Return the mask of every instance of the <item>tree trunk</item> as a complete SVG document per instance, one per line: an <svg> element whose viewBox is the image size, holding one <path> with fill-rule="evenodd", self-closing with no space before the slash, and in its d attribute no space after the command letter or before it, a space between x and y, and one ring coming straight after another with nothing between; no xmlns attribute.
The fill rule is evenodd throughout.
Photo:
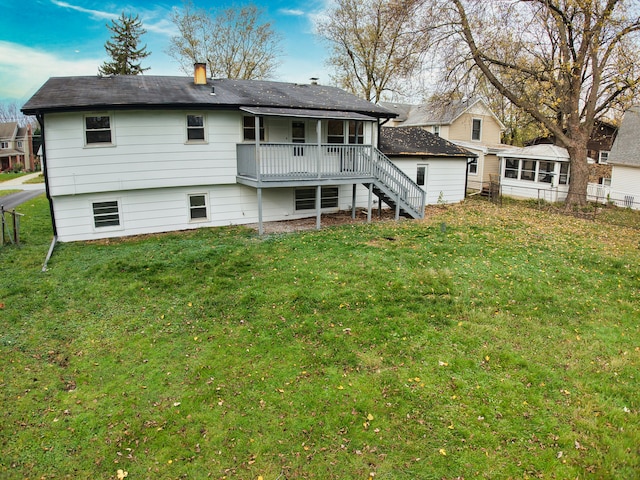
<svg viewBox="0 0 640 480"><path fill-rule="evenodd" d="M566 201L566 206L568 209L574 206L582 206L586 205L587 188L589 177L589 173L587 157L587 146L588 136L583 134L577 134L571 140L570 144L566 146L570 159L570 174L568 195Z"/></svg>

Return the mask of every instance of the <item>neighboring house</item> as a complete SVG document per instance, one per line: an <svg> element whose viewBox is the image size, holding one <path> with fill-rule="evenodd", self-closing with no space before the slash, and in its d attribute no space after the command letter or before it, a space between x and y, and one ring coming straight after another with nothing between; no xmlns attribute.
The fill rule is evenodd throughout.
<svg viewBox="0 0 640 480"><path fill-rule="evenodd" d="M32 131L31 124L20 128L17 122L9 122L7 123L0 123L0 171L9 171L14 169L30 171L36 169L35 155L33 154Z"/></svg>
<svg viewBox="0 0 640 480"><path fill-rule="evenodd" d="M374 194L401 215L419 218L424 216L425 192L377 149L380 123L395 116L392 112L331 86L207 78L203 65L198 65L193 78L149 76L69 77L49 79L22 108L23 113L36 116L42 128L44 174L55 234L63 242L234 224L258 223L261 233L263 222L316 216L319 229L321 213L366 207L371 215Z"/></svg>
<svg viewBox="0 0 640 480"><path fill-rule="evenodd" d="M611 182L606 200L620 206L640 209L640 106L634 106L625 112L621 125L608 157L608 162L612 167Z"/></svg>
<svg viewBox="0 0 640 480"><path fill-rule="evenodd" d="M609 154L618 131L618 127L608 122L602 121L596 121L589 140L587 144L587 152L589 167L589 192L595 192L598 186L603 186L607 187L610 185L612 168L608 161ZM551 136L537 138L528 143L528 145L547 144L556 144L555 137Z"/></svg>
<svg viewBox="0 0 640 480"><path fill-rule="evenodd" d="M414 105L384 102L380 104L399 115L389 122L389 126L408 126L419 127L473 152L477 157L468 165L468 188L476 190L484 190L488 188L492 178L498 178L500 170L497 153L512 147L501 144L501 135L505 127L482 99L471 99L471 100L455 102L445 106L441 104L430 103Z"/></svg>
<svg viewBox="0 0 640 480"><path fill-rule="evenodd" d="M501 160L500 190L503 195L519 198L533 198L553 202L565 200L569 186L569 156L566 149L550 144L539 144L526 147L514 147L510 150L498 154Z"/></svg>
<svg viewBox="0 0 640 480"><path fill-rule="evenodd" d="M426 204L458 203L464 200L466 191L466 179L467 165L477 158L475 154L419 127L382 127L380 137L380 150L387 156L402 170L426 191Z"/></svg>

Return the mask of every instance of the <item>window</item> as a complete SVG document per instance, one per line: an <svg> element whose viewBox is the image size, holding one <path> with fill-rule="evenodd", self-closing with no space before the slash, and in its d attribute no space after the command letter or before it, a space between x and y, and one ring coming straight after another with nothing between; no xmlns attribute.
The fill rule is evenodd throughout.
<svg viewBox="0 0 640 480"><path fill-rule="evenodd" d="M204 115L187 115L187 141L192 142L203 142L205 139Z"/></svg>
<svg viewBox="0 0 640 480"><path fill-rule="evenodd" d="M245 116L243 119L243 137L245 141L256 141L255 122L255 117L249 116ZM264 123L262 117L259 118L260 141L265 141L265 136Z"/></svg>
<svg viewBox="0 0 640 480"><path fill-rule="evenodd" d="M337 120L328 120L327 135L327 142L331 144L344 144L345 137L344 136L344 126L343 121Z"/></svg>
<svg viewBox="0 0 640 480"><path fill-rule="evenodd" d="M22 141L18 141L17 144L17 148L23 148L23 143Z"/></svg>
<svg viewBox="0 0 640 480"><path fill-rule="evenodd" d="M119 205L117 201L107 201L105 202L94 202L93 206L94 227L98 228L118 226L120 225Z"/></svg>
<svg viewBox="0 0 640 480"><path fill-rule="evenodd" d="M194 194L189 196L189 210L190 220L195 221L200 221L208 219L207 207L206 196L205 194Z"/></svg>
<svg viewBox="0 0 640 480"><path fill-rule="evenodd" d="M349 144L364 144L364 123L360 121L349 121Z"/></svg>
<svg viewBox="0 0 640 480"><path fill-rule="evenodd" d="M468 173L476 175L478 171L478 157L471 159L468 164Z"/></svg>
<svg viewBox="0 0 640 480"><path fill-rule="evenodd" d="M599 158L598 163L605 164L609 163L608 162L609 151L600 151L599 154Z"/></svg>
<svg viewBox="0 0 640 480"><path fill-rule="evenodd" d="M316 199L316 188L304 188L295 190L295 210L304 210L315 209ZM321 208L338 208L338 187L321 187Z"/></svg>
<svg viewBox="0 0 640 480"><path fill-rule="evenodd" d="M599 183L600 185L607 186L611 186L611 178L601 177Z"/></svg>
<svg viewBox="0 0 640 480"><path fill-rule="evenodd" d="M416 183L420 186L425 186L426 182L426 166L418 166L417 169Z"/></svg>
<svg viewBox="0 0 640 480"><path fill-rule="evenodd" d="M472 140L476 141L480 141L481 139L481 123L482 123L481 119L475 118L473 119L472 120Z"/></svg>
<svg viewBox="0 0 640 480"><path fill-rule="evenodd" d="M520 163L519 159L511 158L507 158L505 164L505 178L510 178L517 179L519 170L519 163Z"/></svg>
<svg viewBox="0 0 640 480"><path fill-rule="evenodd" d="M440 126L438 125L434 125L433 128L433 134L436 136L440 136Z"/></svg>
<svg viewBox="0 0 640 480"><path fill-rule="evenodd" d="M9 145L8 142L4 141L0 142L0 148L4 149L8 149L9 148L8 145Z"/></svg>
<svg viewBox="0 0 640 480"><path fill-rule="evenodd" d="M522 180L535 181L536 163L538 163L534 160L524 160L523 158L520 176L521 181Z"/></svg>
<svg viewBox="0 0 640 480"><path fill-rule="evenodd" d="M85 133L86 145L105 144L112 144L112 136L110 116L106 115L101 116L85 116Z"/></svg>
<svg viewBox="0 0 640 480"><path fill-rule="evenodd" d="M568 184L569 178L569 164L567 163L561 163L560 166L559 184L566 185Z"/></svg>
<svg viewBox="0 0 640 480"><path fill-rule="evenodd" d="M552 179L554 174L555 162L541 161L539 163L538 182L547 183L552 183Z"/></svg>
<svg viewBox="0 0 640 480"><path fill-rule="evenodd" d="M306 139L305 132L305 122L301 121L292 121L292 133L291 138L293 143L305 143ZM295 156L304 156L304 147L295 146L293 152Z"/></svg>

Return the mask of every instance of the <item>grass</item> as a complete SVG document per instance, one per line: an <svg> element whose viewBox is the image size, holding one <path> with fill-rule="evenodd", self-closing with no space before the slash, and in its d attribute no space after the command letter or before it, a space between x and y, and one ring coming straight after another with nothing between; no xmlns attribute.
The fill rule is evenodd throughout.
<svg viewBox="0 0 640 480"><path fill-rule="evenodd" d="M27 172L20 172L16 173L12 172L4 172L0 173L0 183L17 178L23 176L27 174Z"/></svg>
<svg viewBox="0 0 640 480"><path fill-rule="evenodd" d="M44 183L44 176L41 172L41 174L24 182L26 184L39 184Z"/></svg>
<svg viewBox="0 0 640 480"><path fill-rule="evenodd" d="M42 197L22 206L22 246L0 249L0 350L0 397L5 407L0 415L0 478L117 478L127 472L128 478L347 479L377 479L534 478L637 478L640 470L640 371L640 251L636 229L551 214L514 203L499 207L479 201L432 210L425 221L348 226L261 238L246 228L232 227L108 241L58 245L46 273L39 272L50 242L47 203Z"/></svg>
<svg viewBox="0 0 640 480"><path fill-rule="evenodd" d="M11 194L20 192L20 190L0 190L0 197L6 196Z"/></svg>

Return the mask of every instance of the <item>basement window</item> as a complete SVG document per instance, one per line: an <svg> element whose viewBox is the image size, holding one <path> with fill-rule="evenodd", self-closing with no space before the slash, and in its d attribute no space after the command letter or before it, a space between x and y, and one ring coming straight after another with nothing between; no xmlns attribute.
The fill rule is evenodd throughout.
<svg viewBox="0 0 640 480"><path fill-rule="evenodd" d="M295 211L316 209L316 188L302 188L295 190ZM338 187L328 187L321 187L321 209L330 208L338 208Z"/></svg>
<svg viewBox="0 0 640 480"><path fill-rule="evenodd" d="M193 222L202 221L206 221L208 218L206 194L194 194L189 196L189 210L190 220Z"/></svg>
<svg viewBox="0 0 640 480"><path fill-rule="evenodd" d="M120 226L120 218L118 201L106 201L104 202L96 202L92 203L94 223L95 228L99 228Z"/></svg>

